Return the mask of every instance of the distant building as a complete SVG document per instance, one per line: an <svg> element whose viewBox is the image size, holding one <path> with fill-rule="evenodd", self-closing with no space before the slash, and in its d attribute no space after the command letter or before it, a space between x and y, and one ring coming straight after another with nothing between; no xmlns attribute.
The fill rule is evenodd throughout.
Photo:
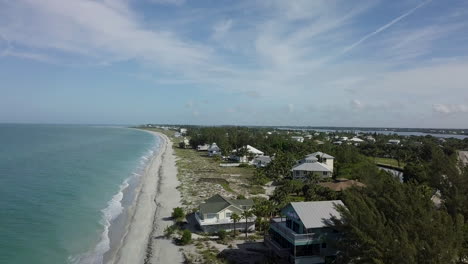
<svg viewBox="0 0 468 264"><path fill-rule="evenodd" d="M321 152L316 152L306 156L304 159L297 161L297 163L292 169L292 175L294 179L306 179L309 175L314 174L324 178L332 177L334 164L334 157L325 153Z"/></svg>
<svg viewBox="0 0 468 264"><path fill-rule="evenodd" d="M231 155L229 157L230 160L236 161L242 163L246 163L253 159L253 158L264 155L264 152L261 151L255 148L250 145L247 145L242 148L237 150L233 150ZM241 151L243 151L247 154L242 156L237 153L243 152Z"/></svg>
<svg viewBox="0 0 468 264"><path fill-rule="evenodd" d="M205 144L203 145L198 145L197 148L198 151L208 151L208 150L210 146L211 145Z"/></svg>
<svg viewBox="0 0 468 264"><path fill-rule="evenodd" d="M377 142L376 141L376 139L375 138L371 136L367 136L365 139L370 142L373 143Z"/></svg>
<svg viewBox="0 0 468 264"><path fill-rule="evenodd" d="M400 140L396 139L390 139L389 141L388 139L388 144L394 145L398 145L402 142Z"/></svg>
<svg viewBox="0 0 468 264"><path fill-rule="evenodd" d="M301 143L304 142L304 137L300 136L293 136L290 138L296 141Z"/></svg>
<svg viewBox="0 0 468 264"><path fill-rule="evenodd" d="M186 135L187 133L187 129L185 128L180 128L179 132L181 133L179 134Z"/></svg>
<svg viewBox="0 0 468 264"><path fill-rule="evenodd" d="M330 219L333 217L337 219L341 219L341 214L337 211L336 206L344 206L341 200L332 200L330 201L304 202L292 202L282 209L280 214L286 217L274 219L270 225L269 234L265 238L265 243L274 255L278 257L283 261L296 264L309 263L331 263L336 258L337 252L333 245L342 235L334 229Z"/></svg>
<svg viewBox="0 0 468 264"><path fill-rule="evenodd" d="M211 156L221 155L221 150L217 145L216 143L212 143L208 149L208 154L211 158Z"/></svg>
<svg viewBox="0 0 468 264"><path fill-rule="evenodd" d="M258 156L252 160L252 165L253 165L258 168L262 168L267 166L272 160L273 159L269 156Z"/></svg>
<svg viewBox="0 0 468 264"><path fill-rule="evenodd" d="M235 213L240 216L245 210L250 210L254 204L253 200L249 199L236 200L234 199L229 199L217 194L207 200L199 206L199 210L195 214L195 218L200 228L203 232L216 232L222 230L234 230L234 223L231 218L232 214ZM255 229L255 215L247 220L247 227L250 231ZM244 230L246 226L246 221L243 219L237 223L235 228L238 229Z"/></svg>

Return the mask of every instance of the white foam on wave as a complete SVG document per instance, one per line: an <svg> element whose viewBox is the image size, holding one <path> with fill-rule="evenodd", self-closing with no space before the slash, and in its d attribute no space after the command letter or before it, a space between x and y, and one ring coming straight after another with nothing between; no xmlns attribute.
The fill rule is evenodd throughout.
<svg viewBox="0 0 468 264"><path fill-rule="evenodd" d="M139 165L135 172L120 185L119 192L113 196L111 200L107 203L107 207L101 210L102 214L102 218L100 222L103 225L104 229L100 236L100 240L92 251L76 256L70 256L68 259L68 263L73 264L103 264L103 259L106 252L110 250L110 246L109 229L113 220L114 220L124 211L124 207L122 205L122 200L124 195L124 191L129 185L129 180L142 176L140 172L145 168L150 159L155 154L155 149L159 147L159 143L157 140L150 149L140 159Z"/></svg>
<svg viewBox="0 0 468 264"><path fill-rule="evenodd" d="M107 207L101 210L103 217L101 220L104 230L101 235L99 243L96 246L93 251L74 257L69 257L69 263L78 264L102 264L104 255L110 248L109 229L111 222L115 219L122 213L124 209L121 202L123 198L123 192L129 185L128 180L130 179L128 178L120 185L120 189L118 193L114 195L112 199L108 202Z"/></svg>

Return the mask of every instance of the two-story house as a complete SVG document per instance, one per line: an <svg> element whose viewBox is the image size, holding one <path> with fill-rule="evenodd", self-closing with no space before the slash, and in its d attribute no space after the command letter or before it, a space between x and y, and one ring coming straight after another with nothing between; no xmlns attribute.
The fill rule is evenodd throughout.
<svg viewBox="0 0 468 264"><path fill-rule="evenodd" d="M216 232L220 230L234 230L234 223L231 217L234 212L240 217L245 210L250 210L254 204L253 200L249 199L229 199L217 194L206 200L204 203L200 204L198 212L195 213L195 218L200 228L203 232ZM247 220L247 225L245 219L240 220L235 226L236 229L245 230L246 224L248 230L255 230L255 216L253 216Z"/></svg>
<svg viewBox="0 0 468 264"><path fill-rule="evenodd" d="M332 227L330 219L334 217L340 220L341 216L335 207L338 205L343 205L342 201L338 200L330 201L302 202L293 202L289 204L281 210L281 214L286 217L274 219L270 225L269 235L265 236L265 243L270 249L272 253L283 259L291 263L298 264L306 263L311 264L319 264L326 263L327 260L332 260L336 257L337 251L333 246L333 242L340 238L340 234Z"/></svg>
<svg viewBox="0 0 468 264"><path fill-rule="evenodd" d="M332 177L334 164L334 157L325 153L321 152L316 152L306 156L304 159L298 161L296 165L292 169L292 175L294 179L306 179L309 175L314 174L319 176L323 178L327 178Z"/></svg>

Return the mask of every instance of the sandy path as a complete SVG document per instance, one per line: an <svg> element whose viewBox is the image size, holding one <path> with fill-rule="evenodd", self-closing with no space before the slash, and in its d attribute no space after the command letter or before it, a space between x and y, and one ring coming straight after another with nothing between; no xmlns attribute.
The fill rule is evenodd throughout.
<svg viewBox="0 0 468 264"><path fill-rule="evenodd" d="M142 180L142 185L134 208L132 214L133 215L126 234L123 239L122 245L118 250L113 258L108 261L108 263L124 264L163 263L180 263L184 261L178 247L169 240L162 238L165 227L173 223L166 218L170 217L173 208L180 205L180 194L176 188L179 184L177 177L177 169L175 163L175 158L172 147L172 143L169 138L162 134L154 132L150 132L162 138L159 154L154 155L145 170Z"/></svg>

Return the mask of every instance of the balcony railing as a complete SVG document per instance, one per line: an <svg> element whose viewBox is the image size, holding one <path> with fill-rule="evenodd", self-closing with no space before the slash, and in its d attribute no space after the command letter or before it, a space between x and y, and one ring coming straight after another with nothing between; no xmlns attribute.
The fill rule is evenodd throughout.
<svg viewBox="0 0 468 264"><path fill-rule="evenodd" d="M319 239L320 235L315 233L301 234L299 234L295 232L291 229L286 226L285 222L280 222L276 220L274 220L273 222L272 220L270 227L271 227L285 238L293 242L298 242L311 241Z"/></svg>

